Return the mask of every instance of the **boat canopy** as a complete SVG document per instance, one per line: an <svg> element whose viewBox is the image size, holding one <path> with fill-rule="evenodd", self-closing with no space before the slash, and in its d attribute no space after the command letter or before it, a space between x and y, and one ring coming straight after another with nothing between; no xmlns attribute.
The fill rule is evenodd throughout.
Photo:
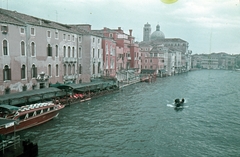
<svg viewBox="0 0 240 157"><path fill-rule="evenodd" d="M5 104L1 104L3 105L0 105L0 110L1 108L6 109L12 111L16 111L20 108L19 107Z"/></svg>

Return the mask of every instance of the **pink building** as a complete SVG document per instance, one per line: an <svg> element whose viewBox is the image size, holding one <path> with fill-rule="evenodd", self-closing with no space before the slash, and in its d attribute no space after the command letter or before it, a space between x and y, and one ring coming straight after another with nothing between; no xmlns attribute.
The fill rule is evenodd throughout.
<svg viewBox="0 0 240 157"><path fill-rule="evenodd" d="M104 64L108 66L104 66L104 71L108 71L110 70L110 75L115 77L117 72L118 74L117 78L118 77L120 73L126 75L126 72L121 73L123 72L121 71L131 69L138 73L140 72L141 64L139 48L138 43L135 43L134 40L135 39L132 35L132 30L129 30L129 35L124 33L120 26L118 29L110 29L105 27L101 30L94 30L94 32L103 35L104 39L103 46ZM113 55L108 56L109 50L110 49L114 47L113 54ZM106 69L113 66L110 65L113 65L112 61L115 61L115 67L114 69ZM123 77L120 78L124 79ZM107 44L108 46L105 45ZM106 63L104 62L107 61Z"/></svg>
<svg viewBox="0 0 240 157"><path fill-rule="evenodd" d="M72 25L67 25L19 13L15 11L0 9L0 22L1 32L0 39L0 68L3 72L0 75L0 94L12 93L41 88L48 88L50 84L61 83L74 83L89 82L94 78L101 77L103 63L102 58L102 36L91 33L91 25L85 25L79 28L78 25L70 26Z"/></svg>

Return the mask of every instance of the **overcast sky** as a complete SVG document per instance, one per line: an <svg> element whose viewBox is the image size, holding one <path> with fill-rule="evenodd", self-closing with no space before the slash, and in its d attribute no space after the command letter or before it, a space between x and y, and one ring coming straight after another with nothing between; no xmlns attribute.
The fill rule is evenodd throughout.
<svg viewBox="0 0 240 157"><path fill-rule="evenodd" d="M161 0L35 0L0 0L0 7L4 9L14 10L18 12L49 20L67 24L88 24L92 25L92 29L101 29L104 27L115 29L121 27L125 33L129 34L129 29L133 29L133 36L135 36L137 41L143 41L143 26L148 22L152 27L152 32L156 30L156 25L159 24L161 30L165 35L166 38L181 38L189 43L189 48L195 54L215 52L225 52L231 54L240 54L240 0L179 0L175 3L171 4L162 3Z"/></svg>

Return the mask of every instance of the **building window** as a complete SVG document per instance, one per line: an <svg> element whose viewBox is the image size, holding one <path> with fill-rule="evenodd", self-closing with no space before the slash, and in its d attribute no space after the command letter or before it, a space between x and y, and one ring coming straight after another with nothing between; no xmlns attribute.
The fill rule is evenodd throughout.
<svg viewBox="0 0 240 157"><path fill-rule="evenodd" d="M95 65L93 63L93 74L95 74Z"/></svg>
<svg viewBox="0 0 240 157"><path fill-rule="evenodd" d="M66 57L66 46L64 46L63 49L64 53L64 57Z"/></svg>
<svg viewBox="0 0 240 157"><path fill-rule="evenodd" d="M93 44L95 42L95 38L93 38Z"/></svg>
<svg viewBox="0 0 240 157"><path fill-rule="evenodd" d="M47 56L52 56L52 48L50 44L48 44L47 51Z"/></svg>
<svg viewBox="0 0 240 157"><path fill-rule="evenodd" d="M113 34L109 34L109 37L112 38L113 36Z"/></svg>
<svg viewBox="0 0 240 157"><path fill-rule="evenodd" d="M71 53L71 49L69 45L68 47L68 57L70 57Z"/></svg>
<svg viewBox="0 0 240 157"><path fill-rule="evenodd" d="M37 85L35 84L33 84L32 87L33 90L36 89Z"/></svg>
<svg viewBox="0 0 240 157"><path fill-rule="evenodd" d="M59 76L59 67L57 63L56 68L56 76Z"/></svg>
<svg viewBox="0 0 240 157"><path fill-rule="evenodd" d="M82 48L80 46L79 51L79 58L83 57L82 56Z"/></svg>
<svg viewBox="0 0 240 157"><path fill-rule="evenodd" d="M4 55L8 55L8 45L7 40L3 40L3 53Z"/></svg>
<svg viewBox="0 0 240 157"><path fill-rule="evenodd" d="M32 26L31 31L31 35L35 35L35 30Z"/></svg>
<svg viewBox="0 0 240 157"><path fill-rule="evenodd" d="M27 86L24 84L22 87L22 91L27 91Z"/></svg>
<svg viewBox="0 0 240 157"><path fill-rule="evenodd" d="M51 32L49 31L47 31L47 37L50 38L51 38Z"/></svg>
<svg viewBox="0 0 240 157"><path fill-rule="evenodd" d="M37 68L33 63L31 71L32 78L36 78L37 76Z"/></svg>
<svg viewBox="0 0 240 157"><path fill-rule="evenodd" d="M35 43L33 41L31 44L31 55L34 56L35 56Z"/></svg>
<svg viewBox="0 0 240 157"><path fill-rule="evenodd" d="M100 39L98 39L98 43L100 43Z"/></svg>
<svg viewBox="0 0 240 157"><path fill-rule="evenodd" d="M75 48L73 46L72 51L72 57L76 56L74 55L75 53Z"/></svg>
<svg viewBox="0 0 240 157"><path fill-rule="evenodd" d="M1 30L3 34L7 34L8 30L8 26L4 25L5 26L1 26Z"/></svg>
<svg viewBox="0 0 240 157"><path fill-rule="evenodd" d="M72 74L75 74L75 64L73 64L72 67Z"/></svg>
<svg viewBox="0 0 240 157"><path fill-rule="evenodd" d="M69 34L68 37L69 42L71 39Z"/></svg>
<svg viewBox="0 0 240 157"><path fill-rule="evenodd" d="M26 77L26 66L24 65L22 65L21 70L21 79L25 79Z"/></svg>
<svg viewBox="0 0 240 157"><path fill-rule="evenodd" d="M98 73L100 73L101 62L98 62Z"/></svg>
<svg viewBox="0 0 240 157"><path fill-rule="evenodd" d="M68 68L68 75L71 75L71 65L69 63Z"/></svg>
<svg viewBox="0 0 240 157"><path fill-rule="evenodd" d="M63 39L66 40L66 34L63 34Z"/></svg>
<svg viewBox="0 0 240 157"><path fill-rule="evenodd" d="M24 56L25 56L25 45L24 41L21 41L21 55Z"/></svg>
<svg viewBox="0 0 240 157"><path fill-rule="evenodd" d="M147 60L145 60L145 63L147 63Z"/></svg>
<svg viewBox="0 0 240 157"><path fill-rule="evenodd" d="M72 37L72 41L75 41L75 38L73 34Z"/></svg>
<svg viewBox="0 0 240 157"><path fill-rule="evenodd" d="M20 33L22 34L26 33L25 32L24 28L20 28Z"/></svg>
<svg viewBox="0 0 240 157"><path fill-rule="evenodd" d="M83 65L79 64L79 74L82 74L82 66Z"/></svg>
<svg viewBox="0 0 240 157"><path fill-rule="evenodd" d="M92 52L92 56L94 59L95 53L95 49L93 47Z"/></svg>
<svg viewBox="0 0 240 157"><path fill-rule="evenodd" d="M55 56L58 57L59 53L58 55L58 45L56 45L55 48L56 48L56 52Z"/></svg>
<svg viewBox="0 0 240 157"><path fill-rule="evenodd" d="M9 80L11 80L11 70L8 65L5 65L3 71L3 79L4 81Z"/></svg>
<svg viewBox="0 0 240 157"><path fill-rule="evenodd" d="M64 65L64 74L65 76L67 72L67 68L65 64Z"/></svg>
<svg viewBox="0 0 240 157"><path fill-rule="evenodd" d="M100 49L98 49L98 58L100 58Z"/></svg>
<svg viewBox="0 0 240 157"><path fill-rule="evenodd" d="M5 94L10 94L10 89L11 88L7 87L5 89Z"/></svg>
<svg viewBox="0 0 240 157"><path fill-rule="evenodd" d="M150 63L152 63L152 59L150 59Z"/></svg>
<svg viewBox="0 0 240 157"><path fill-rule="evenodd" d="M48 68L48 75L51 76L52 76L52 72L50 71L52 71L51 66L49 63Z"/></svg>
<svg viewBox="0 0 240 157"><path fill-rule="evenodd" d="M59 31L55 31L55 39L57 39L59 38L58 35L59 37L58 32Z"/></svg>
<svg viewBox="0 0 240 157"><path fill-rule="evenodd" d="M79 37L79 43L83 42L82 41L82 37Z"/></svg>

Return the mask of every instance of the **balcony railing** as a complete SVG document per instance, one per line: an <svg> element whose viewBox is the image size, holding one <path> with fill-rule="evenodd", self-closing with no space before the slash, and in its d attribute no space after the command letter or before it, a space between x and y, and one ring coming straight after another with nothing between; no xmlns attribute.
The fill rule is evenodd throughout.
<svg viewBox="0 0 240 157"><path fill-rule="evenodd" d="M64 57L63 60L64 63L76 63L77 62L77 58L69 57Z"/></svg>
<svg viewBox="0 0 240 157"><path fill-rule="evenodd" d="M71 75L69 75L63 76L63 79L66 80L73 80L77 78L77 75L75 74Z"/></svg>

